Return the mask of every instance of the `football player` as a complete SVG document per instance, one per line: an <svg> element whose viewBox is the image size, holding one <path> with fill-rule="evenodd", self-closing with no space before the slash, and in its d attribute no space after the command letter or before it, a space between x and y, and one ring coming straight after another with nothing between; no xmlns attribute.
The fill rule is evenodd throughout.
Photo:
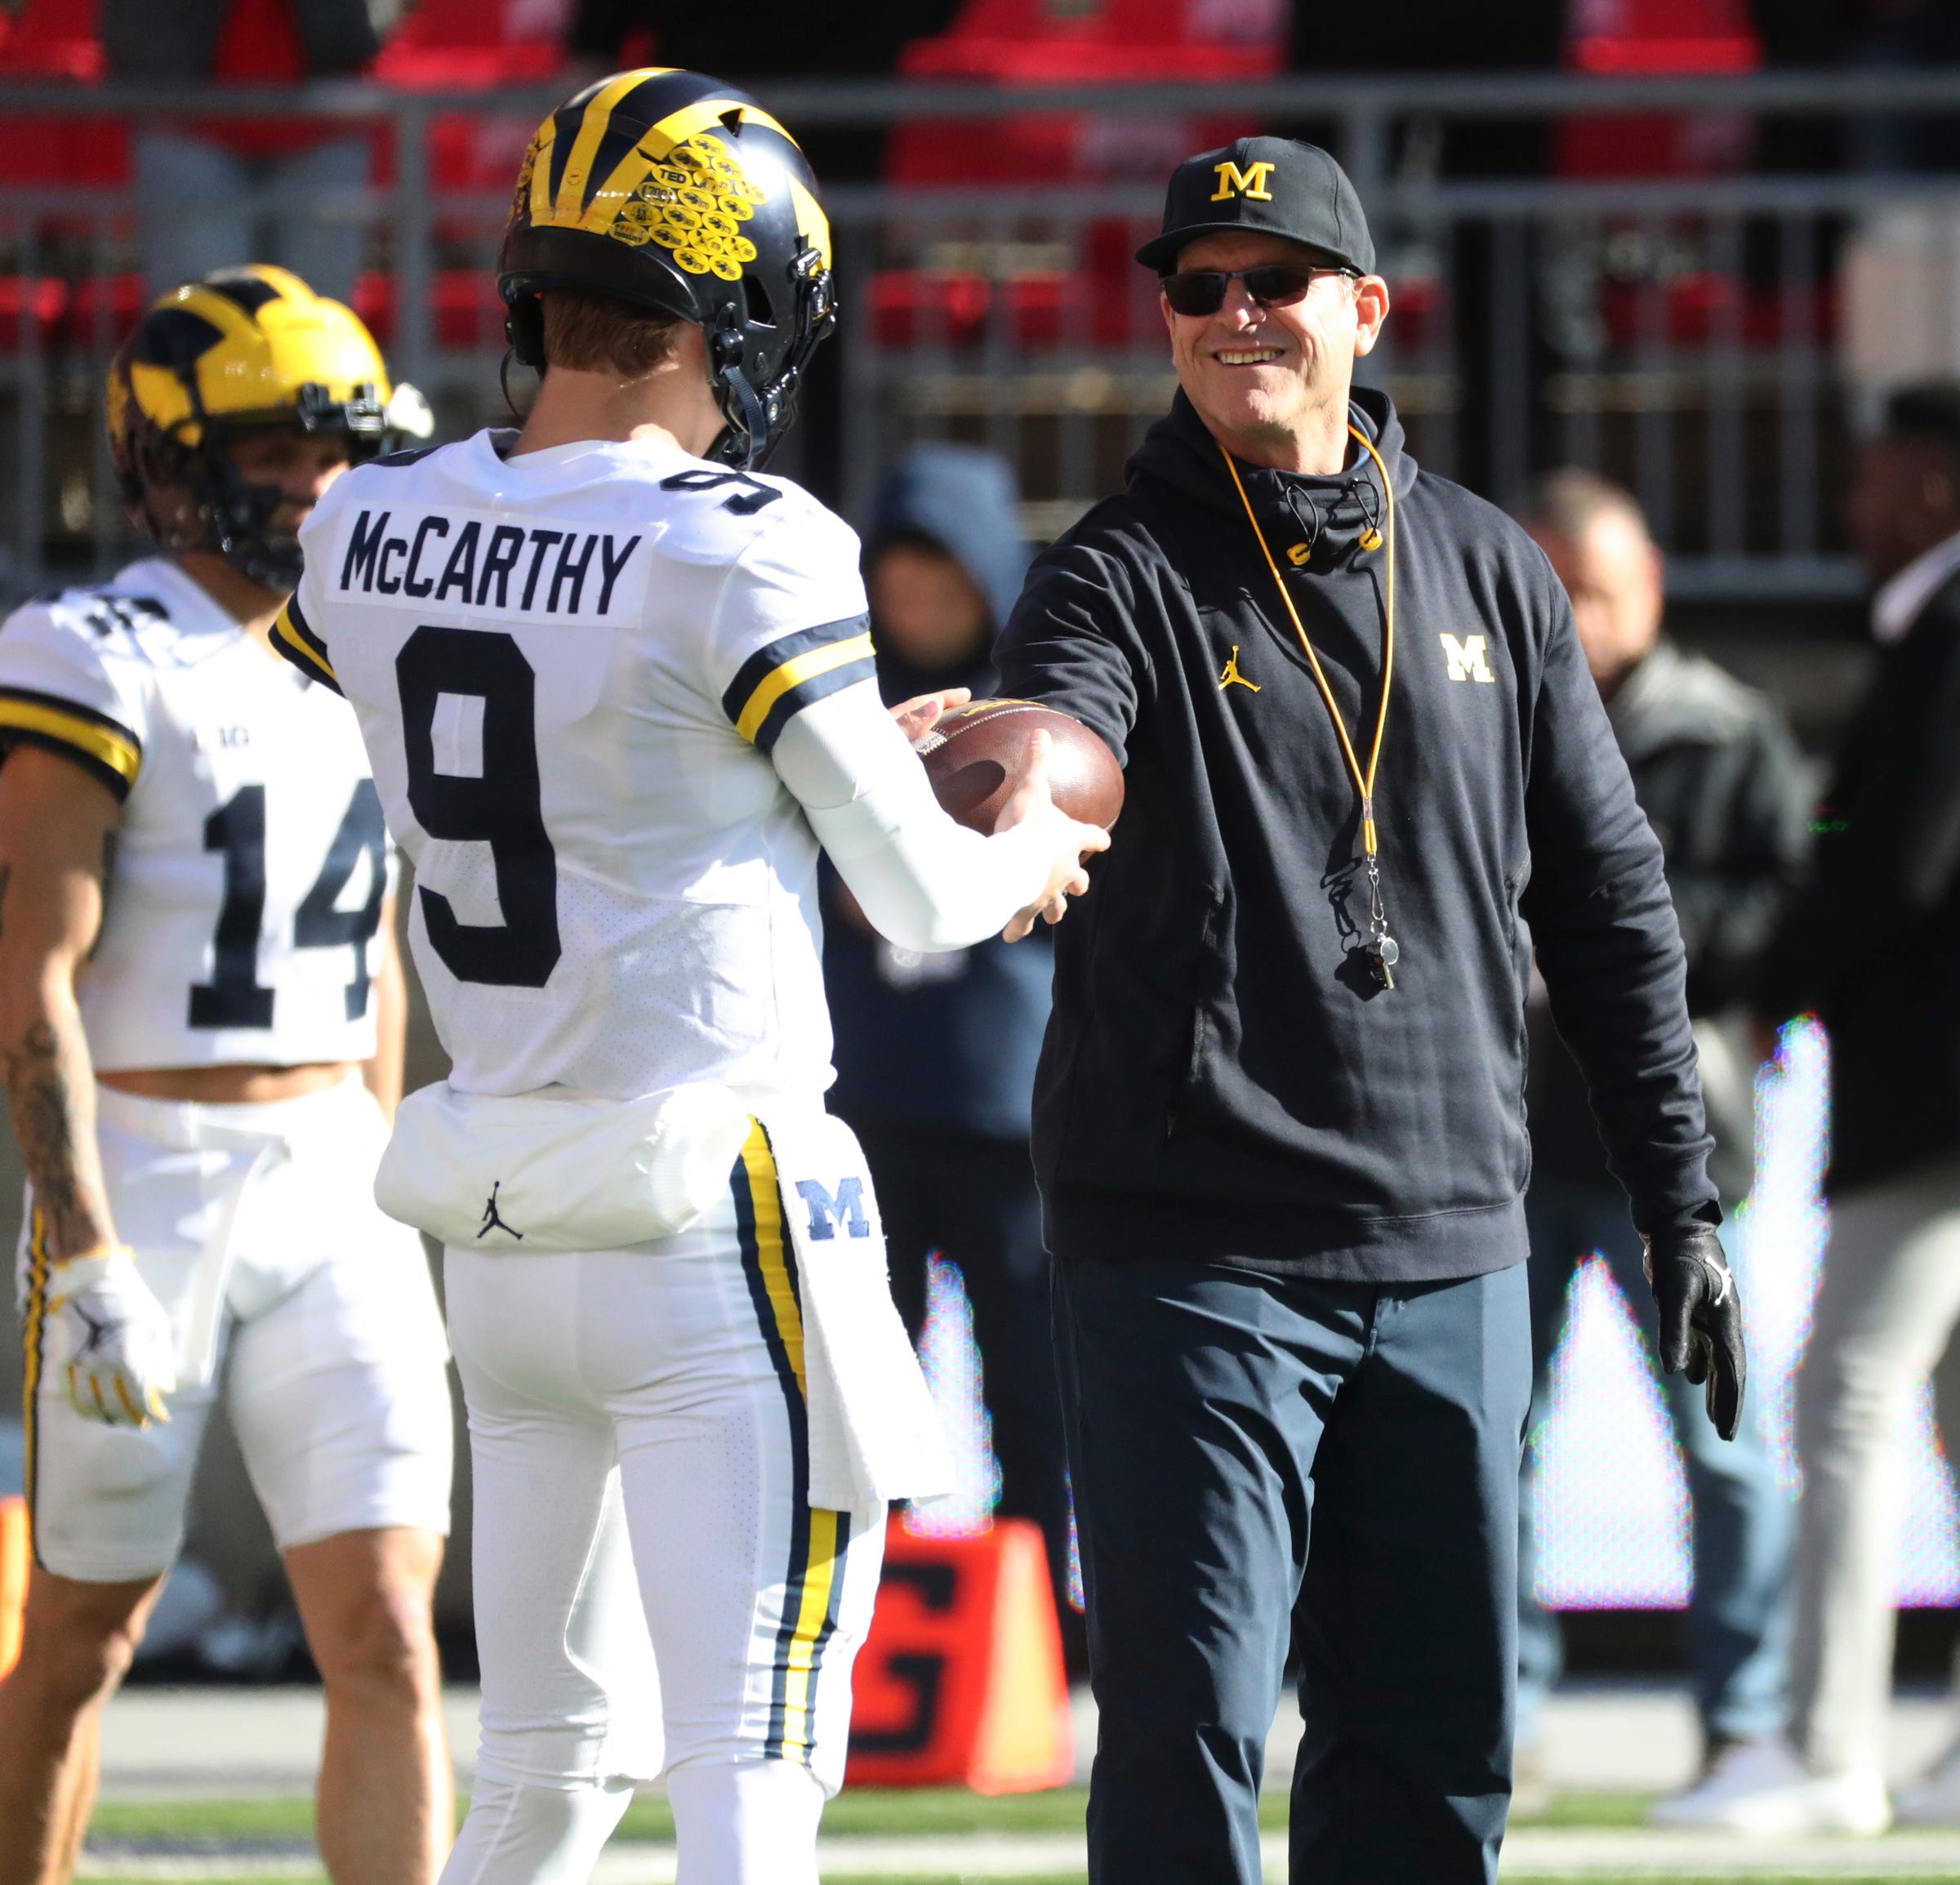
<svg viewBox="0 0 1960 1885"><path fill-rule="evenodd" d="M559 1186L528 1183L523 1156L484 1163L448 1216L445 1299L471 1421L483 1740L470 1811L446 1876L459 1885L568 1885L586 1878L639 1778L664 1771L688 1885L813 1885L820 1809L842 1779L853 1658L870 1621L887 1495L822 1486L821 1384L835 1379L848 1412L860 1374L849 1351L880 1315L913 1370L878 1261L865 1325L823 1326L818 1261L875 1249L875 1207L854 1142L817 1176L792 1171L794 1143L840 1145L821 1100L831 1075L815 898L820 840L871 920L904 947L942 950L1058 914L1106 836L1053 806L1037 738L996 836L955 826L876 690L854 535L796 486L755 470L832 314L828 226L798 146L751 99L700 74L647 69L595 83L546 119L523 164L501 264L514 352L544 376L524 427L359 468L328 494L305 530L305 573L274 635L303 672L344 689L359 715L389 823L418 871L410 938L452 1067L445 1102L481 1135L590 1132L590 1157L558 1156ZM737 1131L673 1232L569 1242L572 1192L633 1185L680 1169L719 1097L739 1106ZM636 1168L617 1121L655 1116ZM877 1420L862 1419L853 1443L878 1449ZM418 1173L433 1197L447 1181L426 1158Z"/></svg>
<svg viewBox="0 0 1960 1885"><path fill-rule="evenodd" d="M418 1238L374 1205L371 1181L399 1088L405 1003L390 919L390 855L357 726L344 702L271 656L270 624L299 573L298 525L350 462L373 457L419 396L391 389L375 343L354 315L276 268L225 270L159 299L113 361L107 408L115 466L129 510L159 547L105 586L41 597L7 619L0 646L0 1070L31 1188L20 1266L33 1566L20 1662L0 1691L0 1882L46 1885L72 1873L93 1799L98 1726L182 1540L191 1473L225 1357L228 1406L325 1684L327 1727L318 1790L318 1842L335 1885L408 1885L434 1877L454 1824L430 1606L448 1519L452 1439L443 1335Z"/></svg>

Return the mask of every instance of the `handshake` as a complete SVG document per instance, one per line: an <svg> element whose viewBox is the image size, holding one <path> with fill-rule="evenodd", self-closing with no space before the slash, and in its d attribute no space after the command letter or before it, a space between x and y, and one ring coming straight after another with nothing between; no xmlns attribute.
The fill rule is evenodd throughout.
<svg viewBox="0 0 1960 1885"><path fill-rule="evenodd" d="M951 817L972 829L990 835L1036 821L1047 828L1053 858L1043 894L1015 916L1002 934L1010 943L1029 935L1037 919L1059 923L1071 897L1085 893L1089 885L1082 860L1108 848L1108 831L1122 809L1123 773L1107 746L1091 729L1065 714L1028 701L971 701L970 689L959 688L912 699L893 709L893 718L923 760L936 797Z"/></svg>

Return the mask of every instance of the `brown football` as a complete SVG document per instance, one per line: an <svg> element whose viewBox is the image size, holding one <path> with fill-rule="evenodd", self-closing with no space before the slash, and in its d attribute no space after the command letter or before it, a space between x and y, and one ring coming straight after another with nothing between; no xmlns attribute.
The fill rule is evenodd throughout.
<svg viewBox="0 0 1960 1885"><path fill-rule="evenodd" d="M1006 797L1009 778L1019 764L1036 730L1049 733L1049 778L1053 800L1069 817L1105 828L1114 825L1124 804L1125 781L1114 755L1097 733L1070 715L1039 703L1017 700L979 700L943 715L918 747L938 800L959 823L991 835Z"/></svg>

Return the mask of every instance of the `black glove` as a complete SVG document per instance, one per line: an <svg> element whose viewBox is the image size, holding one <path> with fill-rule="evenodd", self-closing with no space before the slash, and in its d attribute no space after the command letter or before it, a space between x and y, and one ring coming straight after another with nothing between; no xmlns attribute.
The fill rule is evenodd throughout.
<svg viewBox="0 0 1960 1885"><path fill-rule="evenodd" d="M1732 1440L1738 1431L1746 1380L1747 1364L1739 1295L1720 1241L1712 1228L1691 1223L1669 1228L1644 1240L1646 1270L1659 1309L1660 1361L1669 1375L1685 1371L1690 1384L1705 1385L1708 1414L1722 1440Z"/></svg>

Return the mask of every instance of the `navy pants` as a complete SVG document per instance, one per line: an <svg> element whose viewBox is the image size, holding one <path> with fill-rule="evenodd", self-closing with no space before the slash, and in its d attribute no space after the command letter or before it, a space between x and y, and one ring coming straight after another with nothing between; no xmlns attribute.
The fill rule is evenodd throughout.
<svg viewBox="0 0 1960 1885"><path fill-rule="evenodd" d="M1532 1364L1525 1267L1441 1284L1383 1286L1272 1277L1218 1264L1141 1259L1056 1263L1057 1334L1100 1729L1087 1816L1093 1885L1259 1885L1258 1790L1291 1645L1298 1647L1306 1731L1293 1784L1290 1858L1294 1885L1493 1885L1508 1803L1515 1683L1517 1487Z"/></svg>

